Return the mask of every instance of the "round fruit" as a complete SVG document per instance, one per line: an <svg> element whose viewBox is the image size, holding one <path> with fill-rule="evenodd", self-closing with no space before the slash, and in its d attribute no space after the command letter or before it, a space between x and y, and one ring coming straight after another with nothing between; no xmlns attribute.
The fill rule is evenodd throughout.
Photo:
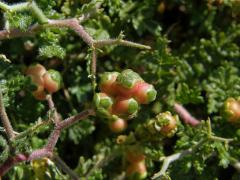
<svg viewBox="0 0 240 180"><path fill-rule="evenodd" d="M177 116L173 116L170 112L166 111L168 112L161 113L156 117L157 119L157 123L161 128L160 127L160 132L162 135L170 137L174 135L174 134L177 130Z"/></svg>
<svg viewBox="0 0 240 180"><path fill-rule="evenodd" d="M130 163L134 163L142 161L145 159L145 155L140 151L139 152L139 147L135 147L137 148L130 148L132 149L128 150L127 155L127 159Z"/></svg>
<svg viewBox="0 0 240 180"><path fill-rule="evenodd" d="M137 87L135 87L136 91L135 89L134 97L137 101L138 103L143 104L147 104L155 100L156 98L157 93L153 86L154 85L149 84L145 82L139 82L138 84L137 82Z"/></svg>
<svg viewBox="0 0 240 180"><path fill-rule="evenodd" d="M237 100L233 98L229 98L225 101L224 106L224 115L228 120L230 122L235 123L239 123L240 121L240 100Z"/></svg>
<svg viewBox="0 0 240 180"><path fill-rule="evenodd" d="M58 71L52 69L48 70L43 76L44 84L44 86L49 93L53 93L57 91L61 88L62 84L62 78L61 74Z"/></svg>
<svg viewBox="0 0 240 180"><path fill-rule="evenodd" d="M117 99L116 97L116 101L113 105L112 109L112 113L120 116L128 116L136 114L138 110L138 104L136 100L132 98L127 99L122 97L118 97Z"/></svg>
<svg viewBox="0 0 240 180"><path fill-rule="evenodd" d="M128 166L127 171L127 176L134 176L134 178L139 179L145 179L147 175L147 171L145 163L145 161L139 161L141 162L132 163Z"/></svg>
<svg viewBox="0 0 240 180"><path fill-rule="evenodd" d="M33 64L28 67L26 71L27 76L28 75L43 76L46 71L45 67L40 64L36 63L38 64Z"/></svg>
<svg viewBox="0 0 240 180"><path fill-rule="evenodd" d="M101 77L100 82L100 89L101 91L106 93L112 96L118 95L117 94L116 90L115 92L115 87L117 76L120 74L117 72L108 72L104 73Z"/></svg>
<svg viewBox="0 0 240 180"><path fill-rule="evenodd" d="M127 122L124 120L120 118L116 118L118 119L112 121L109 123L109 127L113 132L118 133L119 133L125 130L127 126Z"/></svg>

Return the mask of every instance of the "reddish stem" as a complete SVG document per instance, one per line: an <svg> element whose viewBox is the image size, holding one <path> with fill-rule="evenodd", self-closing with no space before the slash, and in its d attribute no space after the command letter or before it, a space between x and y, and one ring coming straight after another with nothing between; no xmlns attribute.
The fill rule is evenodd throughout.
<svg viewBox="0 0 240 180"><path fill-rule="evenodd" d="M192 126L196 126L200 124L200 121L198 120L194 117L181 105L177 103L174 104L174 109L182 119L185 122L183 123L190 124Z"/></svg>
<svg viewBox="0 0 240 180"><path fill-rule="evenodd" d="M16 156L8 158L0 167L0 177L2 176L12 168L12 167L20 162L26 161L29 158L26 155L22 154L17 154Z"/></svg>
<svg viewBox="0 0 240 180"><path fill-rule="evenodd" d="M34 151L30 154L29 155L25 155L21 153L18 154L13 157L9 157L0 167L0 177L7 173L12 167L21 162L27 161L31 161L37 159L45 157L52 157L54 148L60 136L61 132L64 128L66 128L80 120L84 119L91 115L93 115L95 114L94 110L90 109L88 110L86 110L74 116L68 118L58 123L57 122L53 131L49 137L47 144L42 148Z"/></svg>

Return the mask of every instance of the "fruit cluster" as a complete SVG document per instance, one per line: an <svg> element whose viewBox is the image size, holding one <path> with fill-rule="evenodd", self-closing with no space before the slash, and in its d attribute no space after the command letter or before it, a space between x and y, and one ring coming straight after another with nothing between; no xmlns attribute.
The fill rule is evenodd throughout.
<svg viewBox="0 0 240 180"><path fill-rule="evenodd" d="M240 122L240 97L235 99L231 97L227 99L224 103L223 114L226 119L230 122L235 124L239 124Z"/></svg>
<svg viewBox="0 0 240 180"><path fill-rule="evenodd" d="M132 179L145 179L147 175L147 170L145 162L145 155L140 151L139 147L135 146L134 147L128 150L126 158L129 163L127 169L126 173L128 177L130 177Z"/></svg>
<svg viewBox="0 0 240 180"><path fill-rule="evenodd" d="M147 83L135 72L130 69L126 69L120 73L116 72L107 72L102 75L100 81L100 93L96 93L94 100L97 112L101 117L109 120L109 126L112 131L117 133L122 131L126 128L127 124L126 120L128 120L136 116L139 108L139 104L147 104L155 100L157 92L152 85Z"/></svg>
<svg viewBox="0 0 240 180"><path fill-rule="evenodd" d="M43 66L40 64L33 64L28 67L25 72L27 76L30 76L32 82L36 87L36 91L35 89L32 93L35 98L39 100L45 100L46 98L47 93L49 93L51 94L57 91L61 88L62 83L62 79L61 75L58 71L51 69L47 71L44 66Z"/></svg>

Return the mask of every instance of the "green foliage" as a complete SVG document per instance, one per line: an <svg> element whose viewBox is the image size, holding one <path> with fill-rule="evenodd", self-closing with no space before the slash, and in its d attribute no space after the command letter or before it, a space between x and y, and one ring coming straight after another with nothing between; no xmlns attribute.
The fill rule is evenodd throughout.
<svg viewBox="0 0 240 180"><path fill-rule="evenodd" d="M227 98L240 96L240 47L239 0L210 0L198 1L176 0L161 1L149 0L68 0L62 1L36 0L37 5L49 19L56 19L79 18L83 13L94 12L97 4L101 9L89 19L81 23L85 30L96 40L100 40L124 36L125 39L151 46L150 51L120 46L107 46L97 50L97 67L96 82L98 83L102 73L109 71L116 71L120 72L126 69L131 69L136 72L147 82L154 85L157 92L156 102L141 107L137 116L128 122L128 129L119 136L111 132L106 124L101 121L99 116L84 119L63 131L54 152L59 154L81 179L124 179L127 165L125 154L127 147L137 144L145 151L148 179L160 170L164 158L176 153L182 153L189 149L193 151L171 163L162 177L169 179L203 180L207 179L240 179L234 164L240 159L239 140L239 127L229 124L226 118L222 117L222 109L224 102ZM88 47L74 31L57 27L52 28L44 27L30 37L23 37L10 39L6 38L0 41L0 87L3 94L3 102L10 120L15 131L27 133L22 137L10 143L16 152L29 153L36 149L44 147L48 136L53 129L53 125L45 124L41 128L29 129L39 123L46 122L49 118L48 104L44 101L37 101L31 93L33 89L30 79L23 74L27 65L34 63L41 63L48 69L55 69L61 72L63 79L63 88L52 96L59 114L64 119L85 109L93 108L93 97L99 87L92 86L92 80L95 80L91 69L92 47ZM178 122L178 129L175 135L169 139L159 135L154 123L149 124L157 114L166 111L173 112L173 106L176 102L183 104L197 119L203 119L202 123L195 127ZM36 15L26 9L20 12L13 12L9 11L2 13L2 28L9 30L16 28L25 33L35 24L40 23ZM17 165L7 173L6 179L35 179L39 178L31 162ZM70 177L61 172L49 158L49 163L43 174L44 179L70 179ZM0 163L11 155L8 149L10 145L1 134L0 139ZM211 133L209 133L209 125L205 120L211 118ZM5 134L1 124L0 133ZM150 128L155 128L153 134Z"/></svg>

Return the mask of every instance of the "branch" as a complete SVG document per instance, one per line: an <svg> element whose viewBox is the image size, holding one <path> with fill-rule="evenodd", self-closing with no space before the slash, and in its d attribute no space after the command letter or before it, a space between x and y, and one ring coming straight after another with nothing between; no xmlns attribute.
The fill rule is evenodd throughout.
<svg viewBox="0 0 240 180"><path fill-rule="evenodd" d="M13 157L8 158L0 167L0 177L7 173L9 169L10 169L17 164L21 162L27 161L31 161L37 159L45 157L47 157L51 158L53 154L54 147L55 147L60 135L62 130L70 126L80 120L84 119L89 116L95 114L94 110L90 109L88 110L86 110L74 116L68 118L56 124L55 123L55 127L53 131L49 136L47 144L42 148L34 151L28 155L25 155L21 153L18 154Z"/></svg>
<svg viewBox="0 0 240 180"><path fill-rule="evenodd" d="M57 20L48 20L48 24L44 25L46 27L54 27L65 28L69 28L71 29L82 38L84 42L85 42L90 46L94 45L93 44L93 40L94 41L92 37L86 32L82 26L81 26L76 18L72 18L74 19Z"/></svg>
<svg viewBox="0 0 240 180"><path fill-rule="evenodd" d="M7 172L14 166L19 163L27 160L27 156L23 154L16 154L18 155L8 158L0 167L0 177L1 177Z"/></svg>
<svg viewBox="0 0 240 180"><path fill-rule="evenodd" d="M47 125L51 124L51 121L49 120L47 121L36 122L38 123L34 125L26 130L22 132L17 134L14 139L17 140L22 138L34 132L40 128Z"/></svg>
<svg viewBox="0 0 240 180"><path fill-rule="evenodd" d="M184 157L189 154L190 154L194 153L197 149L205 143L208 142L215 141L219 141L225 143L229 143L235 140L233 139L229 139L216 136L213 135L211 127L210 119L208 119L207 122L207 137L201 140L196 144L190 148L182 151L178 153L170 155L171 156L164 157L160 159L163 163L161 170L158 173L154 174L154 176L150 179L156 179L164 175L166 172L168 168L171 163ZM235 161L231 164L237 169L238 168L240 168L240 166L237 161Z"/></svg>
<svg viewBox="0 0 240 180"><path fill-rule="evenodd" d="M80 113L74 116L72 116L60 122L57 126L58 129L64 129L72 125L78 121L78 120L87 118L89 116L95 115L95 111L93 109L89 109L84 111L83 111Z"/></svg>
<svg viewBox="0 0 240 180"><path fill-rule="evenodd" d="M95 41L93 39L84 29L79 23L84 21L88 19L94 14L96 14L96 13L99 8L101 4L102 3L97 3L95 7L88 12L84 14L80 17L78 19L76 18L60 20L53 20L49 19L44 15L43 11L39 8L35 2L36 1L33 1L29 2L25 2L12 5L9 5L5 3L1 2L0 3L0 9L1 9L6 12L8 11L10 12L14 12L28 10L32 12L32 14L36 16L40 23L41 24L36 24L30 27L24 32L21 31L17 29L5 30L0 31L0 40L8 38L20 37L25 36L29 36L33 35L38 31L43 28L50 27L61 27L59 28L65 27L69 28L75 31L83 40L85 42L90 46L92 47L94 45L97 47L102 47L106 45L119 45L135 47L143 49L150 49L150 47L146 46L136 43L120 39L114 39Z"/></svg>
<svg viewBox="0 0 240 180"><path fill-rule="evenodd" d="M4 106L3 99L2 91L0 88L0 115L3 126L6 132L7 136L9 140L15 137L15 136L12 126L8 117Z"/></svg>
<svg viewBox="0 0 240 180"><path fill-rule="evenodd" d="M28 36L32 36L36 34L39 31L45 28L52 28L56 27L61 28L69 28L73 30L78 35L82 38L84 42L85 42L91 47L99 48L104 46L113 45L121 45L125 46L138 48L143 49L147 49L147 50L151 49L151 47L137 43L120 39L113 39L101 40L95 41L84 29L79 23L77 19L75 18L71 18L73 19L54 20L50 20L50 18L46 24L36 24L30 27L25 31L21 31L18 29L4 30L0 31L0 40L11 38L14 38Z"/></svg>
<svg viewBox="0 0 240 180"><path fill-rule="evenodd" d="M47 23L48 19L47 18L43 12L37 5L34 0L30 2L25 2L12 5L8 5L2 2L0 2L0 9L1 9L6 12L8 11L9 12L15 12L29 10L34 16L38 19L40 23L45 24L43 23Z"/></svg>
<svg viewBox="0 0 240 180"><path fill-rule="evenodd" d="M156 179L164 175L166 172L168 168L171 163L184 157L187 155L191 154L197 150L200 146L206 142L206 141L204 138L203 140L199 141L199 143L194 146L193 147L178 153L162 158L161 160L163 160L163 164L161 170L157 173L155 173L151 179Z"/></svg>
<svg viewBox="0 0 240 180"><path fill-rule="evenodd" d="M70 178L74 180L78 180L80 179L76 173L71 169L69 167L59 156L55 155L54 155L53 159L52 159L55 163L58 168L70 176Z"/></svg>
<svg viewBox="0 0 240 180"><path fill-rule="evenodd" d="M195 118L181 105L177 103L174 104L174 109L183 120L186 124L190 124L192 126L196 126L200 124L200 121Z"/></svg>

